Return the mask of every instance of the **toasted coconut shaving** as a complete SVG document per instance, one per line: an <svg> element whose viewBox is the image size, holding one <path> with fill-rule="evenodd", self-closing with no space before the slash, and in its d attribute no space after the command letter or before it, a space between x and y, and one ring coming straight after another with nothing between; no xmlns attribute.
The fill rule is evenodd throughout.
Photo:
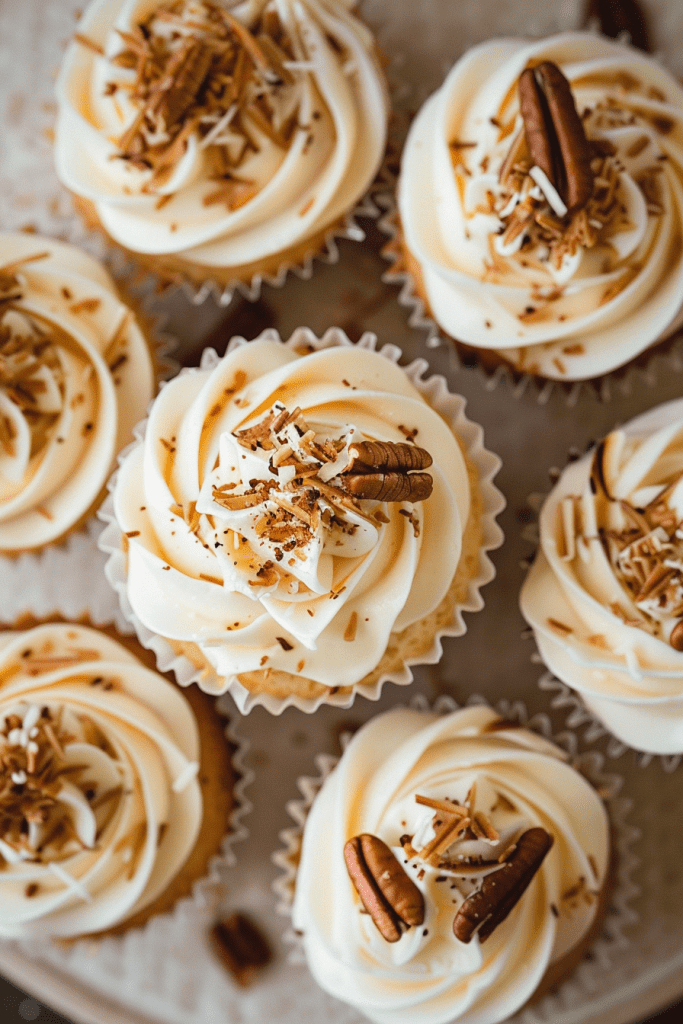
<svg viewBox="0 0 683 1024"><path fill-rule="evenodd" d="M250 200L259 192L255 183L241 180L236 172L247 152L259 149L258 137L264 137L286 150L297 124L301 87L298 76L284 66L295 58L293 47L276 14L260 14L249 28L214 0L170 0L153 10L129 32L120 32L122 47L111 61L123 74L108 85L112 95L124 88L138 112L117 141L119 158L142 170L152 171L142 190L153 193L166 186L176 165L184 156L191 136L196 136L200 149L205 151L213 182L203 199L205 205L224 204L232 211Z"/></svg>

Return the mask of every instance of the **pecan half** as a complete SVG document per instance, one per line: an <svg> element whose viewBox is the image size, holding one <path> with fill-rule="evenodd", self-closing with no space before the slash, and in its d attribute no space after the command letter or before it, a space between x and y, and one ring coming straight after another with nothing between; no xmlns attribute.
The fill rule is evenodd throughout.
<svg viewBox="0 0 683 1024"><path fill-rule="evenodd" d="M593 193L593 173L591 169L591 149L575 104L570 85L560 69L552 62L546 61L523 72L519 80L519 98L529 152L533 163L543 170L563 200L570 213L584 207Z"/></svg>
<svg viewBox="0 0 683 1024"><path fill-rule="evenodd" d="M671 646L678 651L683 651L683 620L679 620L673 628L670 635L669 641Z"/></svg>
<svg viewBox="0 0 683 1024"><path fill-rule="evenodd" d="M212 65L212 51L209 47L193 41L174 55L169 62L166 75L160 84L159 109L168 128L180 122L191 105L195 101Z"/></svg>
<svg viewBox="0 0 683 1024"><path fill-rule="evenodd" d="M420 471L432 465L432 457L425 449L402 442L361 441L350 445L351 462L345 471L338 477L338 487L357 498L382 501L425 501L432 492L433 482L431 474Z"/></svg>
<svg viewBox="0 0 683 1024"><path fill-rule="evenodd" d="M541 827L535 827L522 834L511 854L501 868L484 878L480 889L467 898L458 910L453 923L453 931L457 939L468 944L477 932L481 942L485 941L513 909L532 880L553 843L553 837Z"/></svg>
<svg viewBox="0 0 683 1024"><path fill-rule="evenodd" d="M424 899L419 889L406 873L388 846L376 836L365 833L348 840L344 848L344 857L349 875L363 904L379 931L387 942L395 942L400 939L403 928L422 924L424 920Z"/></svg>
<svg viewBox="0 0 683 1024"><path fill-rule="evenodd" d="M429 452L417 446L401 442L362 441L354 443L348 447L352 460L347 471L354 473L373 473L379 470L405 472L423 470L432 465L433 460Z"/></svg>
<svg viewBox="0 0 683 1024"><path fill-rule="evenodd" d="M411 474L396 472L383 473L374 472L359 474L342 474L339 478L339 487L354 497L382 501L410 501L415 502L425 500L430 496L433 486L433 479L429 473L415 473Z"/></svg>
<svg viewBox="0 0 683 1024"><path fill-rule="evenodd" d="M622 35L627 35L632 45L649 53L650 48L647 21L644 12L636 0L587 0L584 17L584 25L595 19L598 21L601 33L612 38L617 38Z"/></svg>
<svg viewBox="0 0 683 1024"><path fill-rule="evenodd" d="M269 944L262 934L249 919L239 913L233 913L223 920L216 923L211 930L210 937L214 951L241 986L245 987L251 984L259 970L268 964L272 956Z"/></svg>

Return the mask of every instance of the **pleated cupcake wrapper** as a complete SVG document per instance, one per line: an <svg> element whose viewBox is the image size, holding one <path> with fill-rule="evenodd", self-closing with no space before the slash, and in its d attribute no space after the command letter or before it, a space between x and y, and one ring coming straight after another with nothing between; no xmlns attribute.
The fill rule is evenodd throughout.
<svg viewBox="0 0 683 1024"><path fill-rule="evenodd" d="M374 684L356 684L350 694L327 694L311 699L291 695L284 699L267 694L255 694L246 689L235 675L226 680L226 687L243 715L259 704L273 714L280 714L287 706L294 706L307 713L313 713L322 703L344 708L351 706L357 693L371 700L378 700L386 681L406 686L413 680L411 665L438 663L442 654L441 638L461 636L467 629L462 613L480 610L484 605L479 589L495 577L495 569L487 553L501 545L504 536L495 519L505 506L504 498L492 482L500 466L500 459L484 448L482 428L467 419L464 412L465 398L449 393L445 378L437 375L427 377L428 365L424 359L417 359L405 368L406 375L434 409L442 415L462 443L470 462L476 467L483 504L482 537L477 575L469 581L466 600L454 608L453 622L437 631L429 650L422 656L405 659L401 670L384 673ZM107 524L99 542L102 550L109 554L106 569L107 576L119 596L123 616L134 628L143 646L154 649L160 671L173 671L181 686L206 679L206 669L199 670L184 656L178 656L168 641L145 627L134 613L127 596L127 571L122 534L114 515L113 499L110 494L98 513ZM318 350L335 346L354 347L343 331L333 327L318 339L308 328L299 328L285 343L290 349L309 345ZM358 343L359 348L375 351L397 364L402 354L394 344L378 348L376 335L365 333ZM206 349L202 356L200 369L212 369L220 359L214 350ZM277 332L269 328L259 338L282 342ZM146 420L136 429L137 445L144 441ZM248 343L240 337L231 340L227 351ZM110 492L114 489L117 477L115 473L109 484ZM198 372L193 368L184 368L181 373ZM119 458L124 459L129 447Z"/></svg>
<svg viewBox="0 0 683 1024"><path fill-rule="evenodd" d="M476 346L468 346L472 351L471 361L463 358L455 342L446 336L436 321L427 311L425 303L416 290L415 280L405 264L401 246L395 192L376 195L376 201L386 211L377 224L390 239L381 252L391 265L382 278L386 283L400 287L397 302L409 311L409 325L426 333L425 345L429 348L446 348L451 371L455 372L466 369L479 375L485 390L491 392L503 385L517 400L527 396L543 406L557 393L568 407L573 408L582 397L588 395L603 403L609 402L613 396L627 396L646 387L651 388L668 373L680 373L683 369L683 310L663 337L626 364L594 379L562 382L524 373L503 362L492 371L487 371L478 359ZM481 349L483 355L490 351Z"/></svg>
<svg viewBox="0 0 683 1024"><path fill-rule="evenodd" d="M550 695L550 706L567 714L567 724L571 729L583 730L586 742L606 741L606 751L609 757L616 759L629 752L639 767L647 768L653 760L658 761L665 772L669 773L675 771L683 760L683 754L655 754L636 750L615 736L584 703L579 693L558 678L548 669L539 652L535 650L530 657L531 662L547 669L538 680L539 688ZM527 505L534 515L534 520L522 529L522 538L529 543L529 553L523 564L530 566L540 546L539 517L542 507L551 489L543 492L533 492L526 499ZM566 466L577 459L582 454L571 448L567 455ZM530 627L524 630L523 637L533 638L533 631ZM549 471L554 475L554 470Z"/></svg>
<svg viewBox="0 0 683 1024"><path fill-rule="evenodd" d="M587 749L567 727L556 733L548 716L541 713L529 718L524 702L503 700L494 706L501 716L535 732L554 743L567 753L570 763L592 784L603 800L609 817L615 864L611 893L600 933L581 963L551 994L534 1003L533 1008L520 1010L510 1020L523 1024L554 1024L565 1013L583 1004L585 1011L600 992L602 973L618 960L630 945L628 933L638 922L638 914L632 905L640 890L632 879L641 863L633 847L640 837L640 830L628 822L633 801L621 795L622 777L609 771L605 756L600 751ZM283 847L271 856L281 873L272 884L277 900L277 912L291 920L297 871L305 823L313 801L339 760L337 756L318 754L315 758L316 775L301 777L298 782L301 798L288 801L287 810L295 825L280 832ZM415 695L408 704L416 710L445 714L458 710L461 706L451 696L441 696L432 704L423 695ZM306 964L302 939L289 924L284 936L290 964ZM490 706L484 697L475 695L468 699L466 706L479 705ZM342 735L343 748L350 737ZM583 1016L570 1019L583 1020Z"/></svg>
<svg viewBox="0 0 683 1024"><path fill-rule="evenodd" d="M113 624L122 634L131 634L133 630L121 612L118 600L107 580L104 571L106 559L98 549L98 539L104 527L95 518L89 520L84 529L70 533L63 542L47 547L40 554L27 553L12 559L0 557L0 591L2 595L0 606L0 622L9 626L24 614L29 614L40 620L58 612L65 619L76 620L86 615L95 627Z"/></svg>

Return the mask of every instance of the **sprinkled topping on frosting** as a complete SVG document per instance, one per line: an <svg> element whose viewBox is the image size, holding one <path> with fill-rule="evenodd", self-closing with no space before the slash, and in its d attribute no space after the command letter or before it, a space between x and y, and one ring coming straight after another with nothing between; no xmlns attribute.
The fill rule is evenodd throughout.
<svg viewBox="0 0 683 1024"><path fill-rule="evenodd" d="M4 396L0 400L0 474L13 483L21 481L27 471L29 460L39 454L50 439L63 405L65 391L63 366L57 348L65 342L62 332L20 308L24 295L17 272L17 263L0 268L0 393ZM43 259L48 254L38 254L20 262L25 263Z"/></svg>
<svg viewBox="0 0 683 1024"><path fill-rule="evenodd" d="M424 105L412 125L403 155L398 198L403 241L420 269L420 286L432 317L447 334L468 345L495 351L519 370L553 379L574 380L593 378L623 364L675 328L681 315L680 200L680 140L683 127L683 90L657 62L636 51L589 33L567 32L538 41L492 40L473 48L454 67L439 90Z"/></svg>
<svg viewBox="0 0 683 1024"><path fill-rule="evenodd" d="M492 237L491 267L486 279L497 280L531 269L550 273L557 290L537 289L531 300L540 303L558 300L566 283L574 276L583 251L598 246L605 275L617 267L622 255L619 234L626 240L637 227L629 210L631 200L622 176L627 167L643 196L647 214L658 217L664 211L658 179L663 169L652 128L643 121L640 129L632 111L603 99L584 109L579 117L568 81L554 62L547 61L525 71L518 82L522 127L500 125L501 138L510 130L516 133L499 169L498 188L487 193L487 204L479 212L496 214L500 223ZM610 282L602 298L603 304L616 296L636 274L632 267L627 273ZM539 309L529 309L521 319L532 321L539 316ZM620 141L625 129L628 145L619 149L610 136Z"/></svg>
<svg viewBox="0 0 683 1024"><path fill-rule="evenodd" d="M122 4L91 0L64 59L57 87L56 161L59 177L74 192L92 202L107 232L133 252L178 257L195 266L235 269L235 276L250 280L254 263L276 270L294 247L341 223L374 179L384 151L388 109L386 90L371 34L352 12L353 4L331 0L128 0ZM171 273L177 268L175 259L164 262Z"/></svg>
<svg viewBox="0 0 683 1024"><path fill-rule="evenodd" d="M67 755L68 746L79 739L65 724L65 705L53 707L22 702L5 714L0 734L0 850L5 861L50 862L67 858L81 849L92 848L103 830L116 812L124 793L121 784L98 793L98 785L88 774L89 764L74 763ZM70 724L82 733L80 741L90 742L106 752L106 756L116 762L117 756L91 718L81 717Z"/></svg>
<svg viewBox="0 0 683 1024"><path fill-rule="evenodd" d="M375 514L381 501L424 501L432 491L432 476L419 470L432 464L431 456L423 449L404 443L367 441L353 425L332 438L309 427L299 407L290 412L278 401L257 423L221 436L219 463L202 487L195 509L221 522L227 529L216 533L224 538L230 529L248 543L245 549L228 544L226 560L247 570L247 583L256 599L266 590L286 586L291 594L307 589L314 593L337 592L317 575L322 552L332 547L335 554L355 554L370 547L383 523ZM412 523L419 536L419 520Z"/></svg>
<svg viewBox="0 0 683 1024"><path fill-rule="evenodd" d="M613 466L623 447L623 434L615 432L602 441L593 455L590 479L591 492L595 495L597 535L616 578L624 590L626 601L612 600L610 609L627 625L635 626L670 642L678 650L683 649L683 628L677 628L683 619L683 469L672 469L670 479L641 489L635 497L618 497L611 493L614 478L608 462ZM587 541L594 531L585 529L581 498L569 495L563 498L559 506L565 555L568 560L585 551Z"/></svg>
<svg viewBox="0 0 683 1024"><path fill-rule="evenodd" d="M285 150L298 123L298 111L301 100L301 72L296 66L290 41L283 29L276 10L269 8L249 28L223 7L208 0L174 0L160 5L127 31L120 31L121 49L110 60L121 72L121 78L109 81L106 87L112 97L121 92L126 95L137 112L118 140L120 158L141 169L153 171L142 191L155 192L170 182L174 169L187 151L189 137L194 133L212 168L209 180L216 183L204 197L205 205L222 202L234 210L253 197L258 190L253 181L236 173L248 152L258 152L260 132Z"/></svg>
<svg viewBox="0 0 683 1024"><path fill-rule="evenodd" d="M583 694L588 706L619 739L640 750L672 754L681 751L681 652L683 648L683 456L682 403L672 401L613 431L596 447L565 467L540 512L540 547L521 592L521 610L534 631L543 660L557 677Z"/></svg>
<svg viewBox="0 0 683 1024"><path fill-rule="evenodd" d="M132 428L144 411L154 389L154 372L148 344L128 307L119 298L113 281L95 260L70 245L19 234L0 234L0 551L19 551L42 546L62 536L94 507L118 450L128 442Z"/></svg>

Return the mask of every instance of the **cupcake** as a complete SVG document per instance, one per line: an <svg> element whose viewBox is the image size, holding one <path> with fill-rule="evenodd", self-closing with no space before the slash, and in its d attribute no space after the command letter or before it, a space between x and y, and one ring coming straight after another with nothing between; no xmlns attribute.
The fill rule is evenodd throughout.
<svg viewBox="0 0 683 1024"><path fill-rule="evenodd" d="M453 1021L493 1024L507 1018L565 974L581 958L600 925L610 870L610 831L605 808L592 787L553 743L500 717L487 707L475 706L442 715L402 707L373 718L353 736L336 768L327 776L305 820L293 905L293 923L315 980L325 991L352 1005L378 1024L443 1024Z"/></svg>
<svg viewBox="0 0 683 1024"><path fill-rule="evenodd" d="M589 33L571 32L540 40L496 39L472 48L454 67L439 90L423 106L412 125L403 154L398 191L402 264L412 277L416 293L440 330L488 371L506 364L517 372L567 382L599 377L633 360L677 330L683 320L682 186L683 90L671 74L645 53Z"/></svg>
<svg viewBox="0 0 683 1024"><path fill-rule="evenodd" d="M533 630L543 660L556 676L579 693L590 710L623 742L639 750L659 754L683 754L683 484L683 402L679 400L662 405L609 434L594 450L565 468L540 512L540 548L521 592L521 609Z"/></svg>
<svg viewBox="0 0 683 1024"><path fill-rule="evenodd" d="M481 431L463 418L463 400L448 395L443 378L420 379L426 365L420 361L403 370L395 348L374 352L374 335L353 346L341 331L331 331L321 340L301 329L285 345L271 331L250 343L234 338L223 360L208 352L200 368L186 371L165 386L151 410L144 436L122 461L104 517L113 520L100 545L112 554L106 570L144 645L155 649L164 670L172 666L181 685L194 681L210 693L231 692L242 712L259 702L277 714L290 702L309 712L324 701L348 707L357 691L376 699L386 677L405 684L413 678L407 665L439 660L441 635L463 633L461 610L481 608L478 587L494 575L485 551L501 542L494 518L503 501L490 482L499 462L481 448Z"/></svg>
<svg viewBox="0 0 683 1024"><path fill-rule="evenodd" d="M115 284L100 264L73 246L28 234L0 234L0 554L12 556L47 546L81 525L98 506L117 453L127 444L155 391L155 371L148 341L130 308L119 298Z"/></svg>
<svg viewBox="0 0 683 1024"><path fill-rule="evenodd" d="M334 233L363 234L347 217L372 184L384 155L389 103L371 32L352 14L353 0L319 0L219 3L212 0L94 0L87 9L65 56L57 88L59 109L55 145L57 173L89 220L151 270L202 285L210 281L223 286L274 275L323 251Z"/></svg>
<svg viewBox="0 0 683 1024"><path fill-rule="evenodd" d="M110 933L142 924L152 915L169 909L205 874L228 829L236 777L221 723L208 700L196 690L189 700L175 685L149 669L125 646L102 631L81 625L50 622L27 629L0 631L0 741L1 791L0 859L3 897L0 912L0 936L12 938L73 938L87 934Z"/></svg>

